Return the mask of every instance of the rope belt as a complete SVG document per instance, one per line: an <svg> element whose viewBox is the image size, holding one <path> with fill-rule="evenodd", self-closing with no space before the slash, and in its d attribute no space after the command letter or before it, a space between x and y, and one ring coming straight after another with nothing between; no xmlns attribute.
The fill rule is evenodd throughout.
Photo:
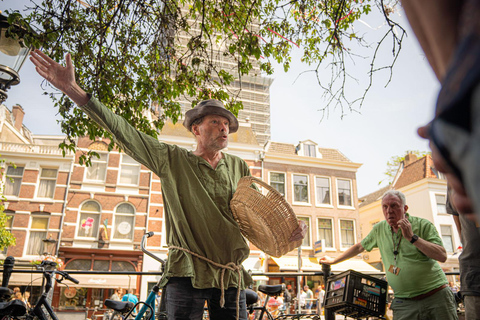
<svg viewBox="0 0 480 320"><path fill-rule="evenodd" d="M225 270L236 271L239 277L237 290L236 301L236 319L239 320L239 304L240 294L241 290L240 287L242 276L242 269L241 265L237 265L231 261L225 265L220 264L189 250L181 247L175 246L169 246L169 249L175 249L183 251L188 253L215 266L222 269L221 278L221 288L220 307L223 308L225 304L224 290L224 280Z"/></svg>

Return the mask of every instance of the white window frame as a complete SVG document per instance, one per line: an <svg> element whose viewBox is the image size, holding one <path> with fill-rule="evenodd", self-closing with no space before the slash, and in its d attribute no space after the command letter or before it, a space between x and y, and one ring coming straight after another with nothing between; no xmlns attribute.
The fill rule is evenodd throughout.
<svg viewBox="0 0 480 320"><path fill-rule="evenodd" d="M104 176L103 180L89 179L88 178L88 171L93 167L91 166L83 166L85 167L84 174L84 181L88 183L97 183L101 184L106 182L107 173L108 169L109 157L109 153L107 152L97 152L100 156L105 155L107 160L103 161L102 161L94 156L91 159L92 166L95 163L105 163L105 169Z"/></svg>
<svg viewBox="0 0 480 320"><path fill-rule="evenodd" d="M316 158L318 150L317 149L317 145L309 143L304 143L302 144L303 154L304 156L309 157ZM313 148L314 154L315 155L307 155L307 150L309 150L309 148Z"/></svg>
<svg viewBox="0 0 480 320"><path fill-rule="evenodd" d="M345 219L341 218L343 219L339 219L338 223L339 237L340 243L339 243L341 251L344 251L351 247L351 245L347 246L348 247L343 247L342 240L342 231L341 224L342 226L342 221L352 221L353 223L353 244L357 243L356 226L356 221L353 219Z"/></svg>
<svg viewBox="0 0 480 320"><path fill-rule="evenodd" d="M275 171L269 171L268 177L269 181L268 182L271 187L271 185L272 181L271 180L271 175L272 173L277 174L282 174L284 177L284 196L286 199L287 195L287 174L285 172ZM272 188L276 189L273 186L272 187ZM276 181L275 183L277 183Z"/></svg>
<svg viewBox="0 0 480 320"><path fill-rule="evenodd" d="M446 247L445 249L447 252L448 253L454 253L456 248L455 243L454 235L453 233L453 229L452 225L446 224L441 224L440 227L440 234L443 244L444 240L443 239L444 235L442 231L442 227L448 227L450 231L450 234L448 235L451 239L452 249L452 251L448 251ZM445 247L445 244L442 245Z"/></svg>
<svg viewBox="0 0 480 320"><path fill-rule="evenodd" d="M320 238L319 231L319 220L321 219L326 220L330 220L332 228L331 227L332 237L332 246L328 248L325 242L325 250L330 251L336 251L335 236L335 231L334 233L335 227L334 219L329 217L317 217L317 229L316 227L317 233L317 240L323 240Z"/></svg>
<svg viewBox="0 0 480 320"><path fill-rule="evenodd" d="M304 239L308 237L310 245L308 246L304 246L303 244L303 240L302 243L301 248L310 249L313 247L312 244L312 221L311 217L307 216L298 216L298 218L301 218L308 219L308 227L307 232Z"/></svg>
<svg viewBox="0 0 480 320"><path fill-rule="evenodd" d="M447 198L446 194L436 193L435 192L434 196L436 212L438 214L444 215L448 215L447 211L446 210L446 202ZM438 205L437 196L441 196L444 197L445 202L443 204L445 208L445 212L439 212L438 207Z"/></svg>
<svg viewBox="0 0 480 320"><path fill-rule="evenodd" d="M310 188L309 175L307 174L297 173L293 173L291 174L292 180L292 204L302 206L309 206L311 205L310 198ZM303 176L307 177L307 202L300 202L295 200L295 176Z"/></svg>
<svg viewBox="0 0 480 320"><path fill-rule="evenodd" d="M123 242L132 243L135 235L135 219L136 213L135 206L132 204L128 202L123 202L118 204L115 208L113 216L111 236L112 241L119 242ZM116 225L116 221L119 216L123 216L132 217L132 224L131 237L132 238L128 239L115 238ZM123 204L127 204L132 207L133 211L132 214L122 213L117 212L118 207Z"/></svg>
<svg viewBox="0 0 480 320"><path fill-rule="evenodd" d="M351 209L355 209L354 205L353 192L353 187L352 180L347 178L336 178L336 192L337 206L338 208ZM350 186L350 201L351 205L344 205L340 204L340 200L339 195L340 197L339 186L339 180L348 181Z"/></svg>
<svg viewBox="0 0 480 320"><path fill-rule="evenodd" d="M83 240L94 241L98 240L99 234L101 227L101 223L100 219L102 211L102 207L100 203L98 201L91 199L89 199L83 202L82 202L78 209L77 218L77 224L75 232L75 239L78 240ZM96 234L91 236L92 237L79 236L79 231L81 227L82 221L81 216L82 212L82 208L86 203L91 201L94 202L99 206L98 219L99 219L98 224L98 228ZM91 214L95 214L97 213L93 213Z"/></svg>
<svg viewBox="0 0 480 320"><path fill-rule="evenodd" d="M5 197L12 198L17 198L20 196L21 186L23 181L23 177L25 173L25 165L14 165L8 164L5 166L4 177L4 188L3 190ZM20 186L18 192L18 194L16 195L11 194L11 195L5 193L7 181L9 182L10 181L9 179L11 178L20 178L19 182ZM10 167L14 168L12 169L17 169L21 167L23 168L22 174L21 178L20 176L7 176L9 166Z"/></svg>
<svg viewBox="0 0 480 320"><path fill-rule="evenodd" d="M332 187L331 178L327 176L318 176L318 175L314 177L315 197L315 205L318 207L324 207L333 208L332 189ZM329 199L330 203L328 204L324 204L319 202L317 191L317 178L319 178L328 179L329 193Z"/></svg>
<svg viewBox="0 0 480 320"><path fill-rule="evenodd" d="M53 200L55 197L55 190L57 186L57 182L59 171L59 169L58 168L50 167L41 167L39 171L38 180L38 184L36 190L36 198ZM54 191L52 197L48 197L40 196L39 193L40 189L40 185L42 180L55 181ZM49 177L43 178L41 176L44 169L51 170L56 170L56 174L55 178L47 178Z"/></svg>
<svg viewBox="0 0 480 320"><path fill-rule="evenodd" d="M121 156L120 163L120 167L118 171L118 183L119 185L130 186L138 186L139 184L141 172L141 165L134 159L130 156L126 154L122 153ZM123 183L121 182L122 172L123 166L130 167L137 167L138 171L138 177L136 182L132 184L127 183ZM124 157L128 157L134 161L134 163L123 163Z"/></svg>
<svg viewBox="0 0 480 320"><path fill-rule="evenodd" d="M30 245L31 237L33 232L44 232L45 234L45 240L47 237L49 232L49 228L50 220L51 216L48 214L42 214L38 212L34 213L32 213L31 218L29 222L28 235L28 240L24 243L26 243L25 248L25 256L33 256L37 257L42 255L44 253L42 252L41 252L37 254L29 254L28 251L31 246ZM33 229L32 227L33 221L35 218L44 219L48 220L47 221L46 229ZM44 252L45 250L45 243L43 243L42 247Z"/></svg>

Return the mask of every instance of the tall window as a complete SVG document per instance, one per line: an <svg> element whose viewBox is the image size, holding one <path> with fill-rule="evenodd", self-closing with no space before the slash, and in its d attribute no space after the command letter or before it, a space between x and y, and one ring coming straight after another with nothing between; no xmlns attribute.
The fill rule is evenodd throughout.
<svg viewBox="0 0 480 320"><path fill-rule="evenodd" d="M38 197L43 198L54 198L54 194L56 185L57 177L57 169L52 169L42 168L41 171L40 176L40 180L38 192Z"/></svg>
<svg viewBox="0 0 480 320"><path fill-rule="evenodd" d="M341 206L352 206L351 191L351 187L350 180L337 179L338 197L338 204Z"/></svg>
<svg viewBox="0 0 480 320"><path fill-rule="evenodd" d="M452 253L454 252L453 240L452 235L452 230L451 226L447 225L442 225L441 228L441 234L444 247L447 252Z"/></svg>
<svg viewBox="0 0 480 320"><path fill-rule="evenodd" d="M298 217L298 219L304 221L307 226L307 232L303 240L302 245L302 246L307 247L311 247L310 238L310 229L311 231L310 224L310 218L306 217Z"/></svg>
<svg viewBox="0 0 480 320"><path fill-rule="evenodd" d="M304 144L303 146L304 152L304 156L312 157L316 157L316 146L314 145L308 144Z"/></svg>
<svg viewBox="0 0 480 320"><path fill-rule="evenodd" d="M308 176L304 175L295 175L293 176L294 184L294 202L302 202L307 203L309 202L308 195Z"/></svg>
<svg viewBox="0 0 480 320"><path fill-rule="evenodd" d="M119 183L121 184L134 185L138 185L139 181L140 171L141 168L139 163L129 156L125 154L122 154L122 161L121 166Z"/></svg>
<svg viewBox="0 0 480 320"><path fill-rule="evenodd" d="M316 177L316 203L319 204L331 204L330 195L330 179L325 177Z"/></svg>
<svg viewBox="0 0 480 320"><path fill-rule="evenodd" d="M98 203L94 201L88 201L82 205L80 212L80 219L78 229L77 236L82 237L97 237L98 233L100 216L100 207Z"/></svg>
<svg viewBox="0 0 480 320"><path fill-rule="evenodd" d="M319 240L324 239L325 241L325 247L331 248L335 247L333 245L333 233L332 220L330 219L325 219L319 218L318 221L318 238Z"/></svg>
<svg viewBox="0 0 480 320"><path fill-rule="evenodd" d="M284 196L285 196L285 174L283 173L270 172L270 185L274 188L280 193Z"/></svg>
<svg viewBox="0 0 480 320"><path fill-rule="evenodd" d="M134 216L135 212L133 206L127 203L123 203L118 206L115 213L115 218L113 236L114 239L130 240L133 239L134 225Z"/></svg>
<svg viewBox="0 0 480 320"><path fill-rule="evenodd" d="M86 172L86 180L94 181L99 182L105 182L107 164L108 154L106 153L99 153L100 158L92 157L91 162L91 166L87 167Z"/></svg>
<svg viewBox="0 0 480 320"><path fill-rule="evenodd" d="M437 195L439 194L435 195L437 208L437 213L447 213L446 208L446 196L444 195Z"/></svg>
<svg viewBox="0 0 480 320"><path fill-rule="evenodd" d="M48 230L49 218L48 216L32 216L32 220L30 229L30 233L27 250L27 255L42 255L44 252L44 243L42 240L46 239Z"/></svg>
<svg viewBox="0 0 480 320"><path fill-rule="evenodd" d="M6 231L11 232L13 224L14 215L14 211L9 210L5 210L4 213L6 215L7 219L4 226ZM1 251L0 252L2 254L7 254L7 251L8 247L3 247L5 248L0 248Z"/></svg>
<svg viewBox="0 0 480 320"><path fill-rule="evenodd" d="M355 238L354 233L354 222L351 220L340 220L341 241L341 246L344 248L350 247L354 245Z"/></svg>
<svg viewBox="0 0 480 320"><path fill-rule="evenodd" d="M24 171L24 167L17 166L17 167L12 166L8 166L6 172L6 178L4 191L4 195L17 196L19 196L20 187L21 185Z"/></svg>

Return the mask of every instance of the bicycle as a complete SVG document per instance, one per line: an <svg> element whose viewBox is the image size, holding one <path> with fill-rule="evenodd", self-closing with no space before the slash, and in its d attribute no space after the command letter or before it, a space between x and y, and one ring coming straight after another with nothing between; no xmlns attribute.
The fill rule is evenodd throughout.
<svg viewBox="0 0 480 320"><path fill-rule="evenodd" d="M49 301L48 296L52 287L52 279L61 284L64 280L68 280L78 285L79 281L70 276L67 272L54 269L58 265L54 262L44 260L37 266L37 270L41 270L43 274L42 287L44 289L42 294L34 307L28 309L23 301L18 300L6 301L11 295L12 290L7 287L14 264L14 257L7 257L4 265L3 280L2 287L0 289L0 295L2 302L0 302L0 316L5 319L16 319L20 317L27 320L32 320L37 317L40 320L58 320ZM60 275L59 279L56 275Z"/></svg>
<svg viewBox="0 0 480 320"><path fill-rule="evenodd" d="M139 311L135 316L135 320L155 320L154 315L158 320L167 319L166 314L163 310L166 308L161 304L158 308L159 313L155 313L156 308L155 304L159 289L159 283L156 283L151 290L147 298L144 302L140 301L134 305L132 302L120 301L106 299L104 303L105 306L120 314L121 319L128 319L136 309L137 306L142 305ZM148 232L142 237L141 246L141 250L146 254L155 260L161 263L161 271L164 272L165 260L159 258L147 250L146 251L145 245L146 239L151 237L155 234L152 232Z"/></svg>

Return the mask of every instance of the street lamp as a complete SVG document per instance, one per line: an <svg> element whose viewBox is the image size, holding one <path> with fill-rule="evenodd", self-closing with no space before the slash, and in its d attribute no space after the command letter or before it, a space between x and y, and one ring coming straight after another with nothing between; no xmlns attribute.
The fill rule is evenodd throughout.
<svg viewBox="0 0 480 320"><path fill-rule="evenodd" d="M7 38L6 35L7 29L10 25L7 20L7 17L0 15L0 103L2 103L6 100L8 96L6 92L11 86L16 85L20 82L20 79L18 73L30 51L30 48L25 45L22 39L17 40L13 38Z"/></svg>
<svg viewBox="0 0 480 320"><path fill-rule="evenodd" d="M44 244L44 251L43 255L47 256L55 256L55 245L57 242L56 240L51 238L51 236L47 239L43 239L42 241Z"/></svg>

